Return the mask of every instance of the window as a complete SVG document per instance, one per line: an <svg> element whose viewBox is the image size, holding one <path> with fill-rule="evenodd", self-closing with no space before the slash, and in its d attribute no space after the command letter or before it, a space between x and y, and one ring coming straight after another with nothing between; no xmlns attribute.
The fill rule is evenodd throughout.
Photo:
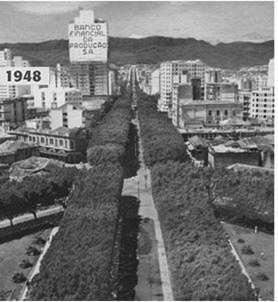
<svg viewBox="0 0 278 302"><path fill-rule="evenodd" d="M225 116L228 116L228 110L225 110L224 113Z"/></svg>
<svg viewBox="0 0 278 302"><path fill-rule="evenodd" d="M54 143L54 142L53 138L50 138L50 144L53 145Z"/></svg>
<svg viewBox="0 0 278 302"><path fill-rule="evenodd" d="M210 116L212 115L212 111L210 109L208 112L209 117Z"/></svg>
<svg viewBox="0 0 278 302"><path fill-rule="evenodd" d="M63 139L60 139L59 141L59 145L62 146L63 146Z"/></svg>
<svg viewBox="0 0 278 302"><path fill-rule="evenodd" d="M45 141L44 137L40 137L42 138L40 139L41 143L44 143Z"/></svg>
<svg viewBox="0 0 278 302"><path fill-rule="evenodd" d="M55 139L55 146L58 146L58 141L59 140Z"/></svg>
<svg viewBox="0 0 278 302"><path fill-rule="evenodd" d="M221 111L217 110L216 115L219 116L220 116L220 112Z"/></svg>

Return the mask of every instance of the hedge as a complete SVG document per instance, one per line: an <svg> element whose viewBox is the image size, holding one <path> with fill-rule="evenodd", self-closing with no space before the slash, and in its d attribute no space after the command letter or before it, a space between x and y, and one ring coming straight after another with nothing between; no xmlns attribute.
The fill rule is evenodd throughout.
<svg viewBox="0 0 278 302"><path fill-rule="evenodd" d="M63 168L52 166L54 167L49 168L49 176L35 176L25 177L22 182L14 181L6 181L0 188L0 219L6 218L11 219L18 215L30 212L35 214L38 208L51 205L57 203L57 199L67 196L70 190L77 172L77 168Z"/></svg>
<svg viewBox="0 0 278 302"><path fill-rule="evenodd" d="M159 216L166 248L168 263L170 268L172 284L175 300L256 300L246 276L242 273L239 265L232 253L223 229L220 223L215 217L209 199L209 195L205 187L206 181L203 177L203 170L192 167L190 163L171 162L156 164L152 170L152 187L154 199Z"/></svg>
<svg viewBox="0 0 278 302"><path fill-rule="evenodd" d="M144 158L148 167L152 167L155 163L170 160L186 161L187 157L184 141L182 137L169 119L165 113L158 112L156 106L156 102L154 97L146 97L142 93L138 103L138 113L143 144L144 152Z"/></svg>
<svg viewBox="0 0 278 302"><path fill-rule="evenodd" d="M115 293L115 286L111 274L114 245L115 236L118 224L118 218L119 200L123 183L122 170L119 165L111 164L94 166L84 174L75 185L75 189L61 222L59 231L54 238L50 247L42 261L40 269L40 274L36 276L32 282L30 293L31 300L112 300Z"/></svg>

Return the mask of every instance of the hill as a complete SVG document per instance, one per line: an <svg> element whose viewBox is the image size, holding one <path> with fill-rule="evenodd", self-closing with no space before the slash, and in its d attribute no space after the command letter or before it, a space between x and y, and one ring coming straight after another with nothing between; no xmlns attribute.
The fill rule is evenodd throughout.
<svg viewBox="0 0 278 302"><path fill-rule="evenodd" d="M274 57L274 41L272 40L261 43L244 42L222 43L214 45L204 41L191 38L184 39L155 36L140 39L128 38L109 37L109 52L112 63L119 65L145 63L152 64L159 63L166 60L183 59L187 60L192 59L200 59L211 66L226 68L237 68L245 66L250 66L267 64L270 58ZM15 55L20 55L29 60L33 65L42 66L53 66L57 63L66 64L69 62L68 53L68 40L52 40L50 41L35 43L18 43L12 44L10 43L0 44L0 49L7 47L12 49Z"/></svg>

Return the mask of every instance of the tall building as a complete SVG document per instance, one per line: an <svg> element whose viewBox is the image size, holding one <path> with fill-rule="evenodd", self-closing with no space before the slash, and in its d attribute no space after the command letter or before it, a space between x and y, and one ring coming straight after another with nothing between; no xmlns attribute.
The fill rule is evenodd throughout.
<svg viewBox="0 0 278 302"><path fill-rule="evenodd" d="M221 69L211 68L210 68L206 70L205 75L205 82L208 83L221 83L222 81Z"/></svg>
<svg viewBox="0 0 278 302"><path fill-rule="evenodd" d="M211 101L216 102L214 101L221 102L237 102L239 99L238 87L237 84L231 83L205 83L205 100L207 101Z"/></svg>
<svg viewBox="0 0 278 302"><path fill-rule="evenodd" d="M107 62L108 60L108 48L107 23L102 20L94 18L94 10L79 10L79 16L74 18L74 22L69 23L69 52L71 64L70 69L70 74L73 87L79 89L83 96L107 96L109 92L108 83L109 71Z"/></svg>
<svg viewBox="0 0 278 302"><path fill-rule="evenodd" d="M159 93L160 77L160 72L159 68L155 70L151 73L151 94L154 95Z"/></svg>
<svg viewBox="0 0 278 302"><path fill-rule="evenodd" d="M252 93L250 105L250 115L252 118L256 118L260 121L263 121L273 123L274 121L275 106L274 91L274 87L265 87L263 88L258 90L252 91Z"/></svg>
<svg viewBox="0 0 278 302"><path fill-rule="evenodd" d="M193 90L191 85L190 84L186 84L180 85L175 83L173 88L172 95L172 116L171 114L172 121L175 126L179 128L180 126L180 119L181 111L180 109L182 105L187 103L192 102L193 96Z"/></svg>
<svg viewBox="0 0 278 302"><path fill-rule="evenodd" d="M189 61L176 60L178 61L170 61L162 62L160 66L160 98L158 104L158 109L161 111L166 111L171 110L172 102L171 98L172 94L173 86L175 84L183 85L182 84L190 83L191 79L197 78L201 78L201 87L204 83L205 71L207 66L199 60Z"/></svg>
<svg viewBox="0 0 278 302"><path fill-rule="evenodd" d="M192 78L191 80L192 90L192 94L193 100L201 100L202 98L202 93L201 82L201 78Z"/></svg>
<svg viewBox="0 0 278 302"><path fill-rule="evenodd" d="M274 85L274 58L273 58L271 59L270 60L268 66L268 73L267 86L269 87L273 87Z"/></svg>
<svg viewBox="0 0 278 302"><path fill-rule="evenodd" d="M97 63L73 63L70 67L71 84L80 91L83 96L108 96L108 68L107 64Z"/></svg>

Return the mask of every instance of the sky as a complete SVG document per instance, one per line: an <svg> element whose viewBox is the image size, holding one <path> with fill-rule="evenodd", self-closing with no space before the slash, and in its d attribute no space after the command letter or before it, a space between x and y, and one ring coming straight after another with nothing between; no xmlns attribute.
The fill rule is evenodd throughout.
<svg viewBox="0 0 278 302"><path fill-rule="evenodd" d="M115 1L111 2L102 1L98 2L55 2L51 1L41 2L37 1L33 2L0 2L0 43L11 42L37 42L54 39L67 38L67 25L78 13L80 7L86 9L90 8L94 10L96 17L101 17L107 21L110 36L139 38L149 36L162 36L186 38L191 37L204 40L213 43L239 41L262 41L274 39L274 2L232 2L228 1L214 2L158 2L119 2Z"/></svg>

